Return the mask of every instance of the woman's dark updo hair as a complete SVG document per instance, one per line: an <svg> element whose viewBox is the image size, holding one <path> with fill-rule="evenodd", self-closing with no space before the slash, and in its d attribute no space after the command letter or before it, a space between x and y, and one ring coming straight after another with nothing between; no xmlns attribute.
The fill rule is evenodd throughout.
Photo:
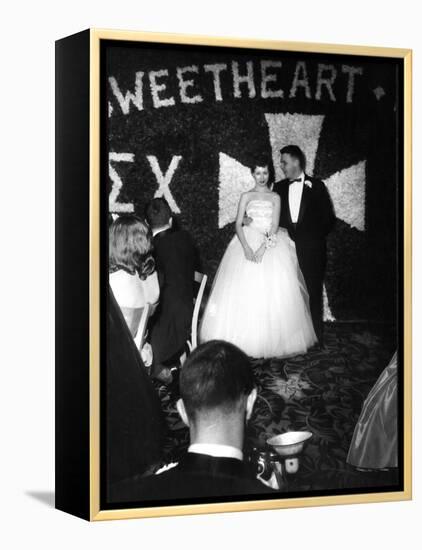
<svg viewBox="0 0 422 550"><path fill-rule="evenodd" d="M134 276L136 272L143 281L155 271L155 263L152 253L153 248L152 241L152 236L149 226L140 218L133 215L121 215L109 226L109 271L112 272L122 269Z"/></svg>
<svg viewBox="0 0 422 550"><path fill-rule="evenodd" d="M271 157L265 154L260 154L255 157L250 167L253 174L257 167L268 167L269 176L268 185L274 182L274 172Z"/></svg>

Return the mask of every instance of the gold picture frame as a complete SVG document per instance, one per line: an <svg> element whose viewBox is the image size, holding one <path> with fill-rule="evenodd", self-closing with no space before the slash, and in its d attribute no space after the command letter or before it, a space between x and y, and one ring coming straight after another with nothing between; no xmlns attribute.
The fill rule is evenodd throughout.
<svg viewBox="0 0 422 550"><path fill-rule="evenodd" d="M411 188L412 176L412 51L407 49L261 40L242 38L232 38L100 29L89 29L89 36L89 511L80 515L92 521L134 518L274 509L408 500L412 498L412 383L411 379L412 329L412 277L412 192ZM143 508L101 509L100 504L100 286L100 123L100 40L117 41L151 42L170 45L174 44L290 51L304 53L337 54L394 58L404 60L404 146L403 157L404 175L403 250L404 260L403 287L404 328L403 341L404 363L403 382L404 424L403 437L403 491L322 496L308 496L296 498L203 504L162 506ZM66 510L66 505L58 506Z"/></svg>

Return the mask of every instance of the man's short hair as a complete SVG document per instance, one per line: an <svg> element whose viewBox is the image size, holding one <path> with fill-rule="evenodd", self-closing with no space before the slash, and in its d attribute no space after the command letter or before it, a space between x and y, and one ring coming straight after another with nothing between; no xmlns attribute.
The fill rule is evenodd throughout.
<svg viewBox="0 0 422 550"><path fill-rule="evenodd" d="M161 198L154 198L148 205L146 212L146 217L149 224L151 228L155 228L164 226L168 224L170 220L172 215L171 210L168 203L164 198L160 197Z"/></svg>
<svg viewBox="0 0 422 550"><path fill-rule="evenodd" d="M189 418L195 418L196 414L202 411L220 409L225 412L231 412L239 402L241 397L249 395L255 386L253 371L248 356L233 344L219 340L213 340L201 345L193 351L182 367L179 381L180 387L180 394L185 406Z"/></svg>
<svg viewBox="0 0 422 550"><path fill-rule="evenodd" d="M287 145L280 150L280 155L287 154L299 160L300 167L304 170L305 170L306 164L306 157L304 153L299 146L295 145Z"/></svg>

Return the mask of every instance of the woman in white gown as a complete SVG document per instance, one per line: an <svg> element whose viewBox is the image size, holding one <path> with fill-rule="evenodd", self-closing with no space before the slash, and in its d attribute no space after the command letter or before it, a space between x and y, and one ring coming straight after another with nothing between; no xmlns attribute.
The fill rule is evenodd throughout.
<svg viewBox="0 0 422 550"><path fill-rule="evenodd" d="M252 172L256 186L250 191L242 194L239 203L236 221L236 234L228 245L215 277L210 296L205 309L200 329L200 342L216 339L226 340L236 345L253 358L285 357L304 352L317 341L310 314L306 287L298 263L294 244L285 229L279 228L280 196L269 189L269 166L266 161L253 166ZM248 225L243 225L245 213L252 220Z"/></svg>

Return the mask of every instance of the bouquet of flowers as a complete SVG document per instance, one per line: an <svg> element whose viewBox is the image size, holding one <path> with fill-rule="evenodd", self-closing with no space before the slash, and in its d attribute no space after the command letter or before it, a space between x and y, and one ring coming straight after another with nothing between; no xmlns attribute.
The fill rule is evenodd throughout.
<svg viewBox="0 0 422 550"><path fill-rule="evenodd" d="M267 232L265 235L264 243L266 249L272 248L276 246L277 238L276 234L271 234Z"/></svg>
<svg viewBox="0 0 422 550"><path fill-rule="evenodd" d="M153 355L152 346L147 341L143 346L141 350L141 357L143 361L146 368L147 368L151 367L153 360Z"/></svg>

